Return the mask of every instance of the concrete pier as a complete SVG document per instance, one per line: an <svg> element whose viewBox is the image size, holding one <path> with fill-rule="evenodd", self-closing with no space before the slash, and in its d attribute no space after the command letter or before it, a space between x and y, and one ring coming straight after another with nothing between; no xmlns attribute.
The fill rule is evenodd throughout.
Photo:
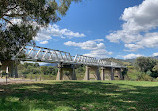
<svg viewBox="0 0 158 111"><path fill-rule="evenodd" d="M122 71L122 69L120 68L115 68L114 73L114 78L117 80L123 80Z"/></svg>
<svg viewBox="0 0 158 111"><path fill-rule="evenodd" d="M75 66L73 65L64 65L60 63L58 65L58 71L57 75L56 80L77 80L75 70ZM64 74L65 70L67 73Z"/></svg>
<svg viewBox="0 0 158 111"><path fill-rule="evenodd" d="M99 67L91 66L86 66L86 70L84 80L90 80L91 75L90 72L93 71L94 73L93 78L94 76L95 80L101 80L99 69Z"/></svg>

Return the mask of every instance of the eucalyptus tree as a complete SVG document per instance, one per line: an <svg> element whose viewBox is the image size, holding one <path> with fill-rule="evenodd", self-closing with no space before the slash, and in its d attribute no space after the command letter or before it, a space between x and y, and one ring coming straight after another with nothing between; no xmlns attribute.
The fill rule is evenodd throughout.
<svg viewBox="0 0 158 111"><path fill-rule="evenodd" d="M69 8L71 3L74 2L78 2L82 0L0 0L0 61L6 60L10 60L11 56L15 54L19 49L22 46L29 43L34 45L33 39L36 35L40 27L46 27L50 23L54 23L60 20L62 16L66 15L66 13Z"/></svg>
<svg viewBox="0 0 158 111"><path fill-rule="evenodd" d="M142 72L146 72L145 73L148 71L152 71L153 67L156 65L157 61L156 59L149 57L138 57L136 60L136 64L135 62L136 67Z"/></svg>

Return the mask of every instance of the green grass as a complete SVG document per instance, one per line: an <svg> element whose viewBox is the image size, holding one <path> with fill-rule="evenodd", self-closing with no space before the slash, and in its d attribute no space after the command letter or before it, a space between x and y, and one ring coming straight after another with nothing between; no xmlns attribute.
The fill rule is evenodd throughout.
<svg viewBox="0 0 158 111"><path fill-rule="evenodd" d="M147 82L125 81L107 81L103 82L99 81L91 81L87 82L83 81L65 81L59 82L53 81L43 81L45 82L38 83L20 84L0 85L0 111L129 111L127 110L136 111L158 111L158 82Z"/></svg>

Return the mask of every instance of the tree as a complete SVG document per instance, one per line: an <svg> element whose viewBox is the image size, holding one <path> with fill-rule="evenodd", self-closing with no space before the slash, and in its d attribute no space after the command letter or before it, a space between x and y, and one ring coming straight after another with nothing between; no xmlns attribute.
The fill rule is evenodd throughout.
<svg viewBox="0 0 158 111"><path fill-rule="evenodd" d="M33 66L34 64L33 63L29 63L25 62L24 65L24 66L27 70L28 66Z"/></svg>
<svg viewBox="0 0 158 111"><path fill-rule="evenodd" d="M41 71L45 76L47 73L47 66L41 66Z"/></svg>
<svg viewBox="0 0 158 111"><path fill-rule="evenodd" d="M153 72L151 75L152 77L157 78L158 76L158 62L153 68L152 70Z"/></svg>
<svg viewBox="0 0 158 111"><path fill-rule="evenodd" d="M55 71L56 72L54 67L52 66L48 66L47 68L48 74L50 74L55 75Z"/></svg>
<svg viewBox="0 0 158 111"><path fill-rule="evenodd" d="M136 64L135 62L136 66L136 68L137 66L139 70L146 73L146 72L150 70L151 72L152 70L152 69L156 64L157 60L149 57L138 57L136 60Z"/></svg>
<svg viewBox="0 0 158 111"><path fill-rule="evenodd" d="M40 27L45 27L50 23L54 23L60 20L61 16L64 16L70 5L72 1L77 2L82 0L1 0L0 3L0 60L2 61L6 60L10 60L12 56L16 54L19 49L20 48L24 45L29 44L27 43L34 44L33 39L36 35ZM12 22L16 20L16 24Z"/></svg>
<svg viewBox="0 0 158 111"><path fill-rule="evenodd" d="M34 67L38 68L39 67L40 67L39 63L35 63L34 65L33 63Z"/></svg>

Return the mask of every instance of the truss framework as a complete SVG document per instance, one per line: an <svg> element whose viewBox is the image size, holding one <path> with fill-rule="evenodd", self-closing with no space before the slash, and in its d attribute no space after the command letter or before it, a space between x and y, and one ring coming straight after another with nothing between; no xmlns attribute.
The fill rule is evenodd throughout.
<svg viewBox="0 0 158 111"><path fill-rule="evenodd" d="M30 61L40 62L55 63L61 63L70 64L87 65L91 66L108 67L116 67L120 68L125 66L122 66L114 62L104 61L106 60L97 59L93 57L90 57L81 55L71 56L71 54L67 52L51 49L42 47L34 46L28 46L30 45L22 47L16 55L11 59L15 60Z"/></svg>

